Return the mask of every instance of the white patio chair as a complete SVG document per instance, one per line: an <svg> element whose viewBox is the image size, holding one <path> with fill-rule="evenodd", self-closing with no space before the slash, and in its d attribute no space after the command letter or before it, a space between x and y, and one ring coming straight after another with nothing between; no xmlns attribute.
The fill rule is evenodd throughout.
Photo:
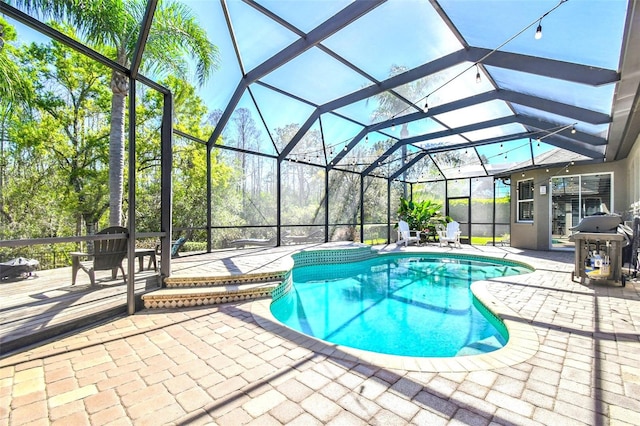
<svg viewBox="0 0 640 426"><path fill-rule="evenodd" d="M440 224L437 227L437 233L439 238L440 248L444 244L454 243L454 246L459 248L461 247L460 240L461 231L460 230L460 225L457 221L452 221L447 224L446 229L444 225Z"/></svg>
<svg viewBox="0 0 640 426"><path fill-rule="evenodd" d="M403 243L406 246L411 243L420 244L420 232L422 231L416 230L410 230L407 222L401 220L398 223L398 238L396 242L397 246Z"/></svg>

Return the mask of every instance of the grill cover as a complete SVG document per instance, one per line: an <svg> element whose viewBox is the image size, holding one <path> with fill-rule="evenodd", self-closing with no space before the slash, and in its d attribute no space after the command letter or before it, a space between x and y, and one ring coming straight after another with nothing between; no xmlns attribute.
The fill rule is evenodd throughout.
<svg viewBox="0 0 640 426"><path fill-rule="evenodd" d="M584 217L577 226L570 228L573 231L577 231L591 233L601 233L616 232L618 227L622 222L621 216L617 215L594 215L590 216Z"/></svg>

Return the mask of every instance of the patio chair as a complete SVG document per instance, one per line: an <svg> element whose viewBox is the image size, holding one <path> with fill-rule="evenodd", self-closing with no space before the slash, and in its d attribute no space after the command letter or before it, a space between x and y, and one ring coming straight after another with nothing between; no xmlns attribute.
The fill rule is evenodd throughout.
<svg viewBox="0 0 640 426"><path fill-rule="evenodd" d="M461 232L459 222L453 221L447 224L446 228L443 224L438 224L436 230L437 228L438 239L439 237L440 248L444 244L454 243L454 247L461 248L460 239Z"/></svg>
<svg viewBox="0 0 640 426"><path fill-rule="evenodd" d="M72 256L72 285L75 285L78 270L81 269L89 275L91 285L95 286L95 271L108 270L112 270L112 279L116 279L118 267L122 272L122 276L126 285L126 276L123 268L122 263L127 254L128 230L125 227L115 226L104 229L96 234L98 235L123 234L127 235L126 239L112 239L98 240L94 241L94 246L93 253L73 252L69 254Z"/></svg>
<svg viewBox="0 0 640 426"><path fill-rule="evenodd" d="M243 248L247 246L275 246L277 241L277 237L273 237L268 239L252 238L239 239L235 240L229 242L229 245L238 248L242 247Z"/></svg>
<svg viewBox="0 0 640 426"><path fill-rule="evenodd" d="M288 234L283 236L283 243L288 244L299 244L315 242L324 242L324 230L318 230L306 235L292 235Z"/></svg>
<svg viewBox="0 0 640 426"><path fill-rule="evenodd" d="M172 242L171 252L171 256L172 258L179 257L179 252L180 250L184 245L186 243L187 239L186 237L181 237L176 240L176 241Z"/></svg>
<svg viewBox="0 0 640 426"><path fill-rule="evenodd" d="M319 229L305 236L304 241L305 242L323 242L324 240L324 230L320 229Z"/></svg>
<svg viewBox="0 0 640 426"><path fill-rule="evenodd" d="M187 241L187 237L181 237L176 240L171 242L171 248L170 252L171 254L171 258L181 257L180 256L179 252ZM159 256L161 256L162 251L161 250L161 244L157 244L155 250L155 254Z"/></svg>
<svg viewBox="0 0 640 426"><path fill-rule="evenodd" d="M421 231L417 230L410 230L407 222L400 220L398 223L398 238L396 242L397 245L404 243L405 247L410 243L414 243L419 244L420 242L420 235Z"/></svg>

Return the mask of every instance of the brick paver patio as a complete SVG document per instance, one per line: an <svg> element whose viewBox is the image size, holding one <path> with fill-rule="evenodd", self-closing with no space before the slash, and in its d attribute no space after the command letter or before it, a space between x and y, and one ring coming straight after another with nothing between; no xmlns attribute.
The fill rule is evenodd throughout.
<svg viewBox="0 0 640 426"><path fill-rule="evenodd" d="M509 365L472 371L424 371L385 365L351 356L337 356L341 349L283 330L259 309L265 300L177 310L144 311L84 330L0 360L0 424L33 424L137 424L201 424L382 425L405 424L431 425L448 424L483 425L495 424L538 425L640 425L640 283L631 280L625 287L602 283L586 285L571 281L572 254L489 250L489 254L528 262L538 268L534 273L486 283L490 294L514 312L512 321L532 327L538 339L537 351L528 359ZM466 247L461 251L478 253L484 249Z"/></svg>

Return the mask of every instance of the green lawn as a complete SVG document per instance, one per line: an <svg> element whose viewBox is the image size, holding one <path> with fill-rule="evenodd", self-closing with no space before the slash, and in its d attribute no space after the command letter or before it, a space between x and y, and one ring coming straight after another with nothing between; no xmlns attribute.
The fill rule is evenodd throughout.
<svg viewBox="0 0 640 426"><path fill-rule="evenodd" d="M493 237L471 237L471 244L481 246L489 244L490 246L493 242ZM369 239L364 241L365 244L371 245L375 245L386 244L386 239L380 238ZM496 243L500 243L502 241L502 237L496 237ZM463 236L460 240L466 240L469 238Z"/></svg>

